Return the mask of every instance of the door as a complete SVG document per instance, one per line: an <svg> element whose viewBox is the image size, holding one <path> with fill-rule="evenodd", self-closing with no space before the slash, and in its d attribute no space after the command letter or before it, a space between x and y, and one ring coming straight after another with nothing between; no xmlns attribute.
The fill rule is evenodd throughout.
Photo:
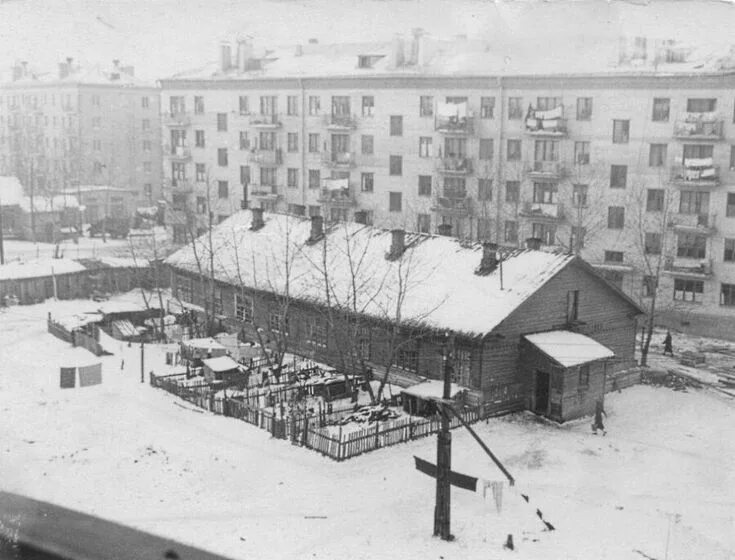
<svg viewBox="0 0 735 560"><path fill-rule="evenodd" d="M534 413L545 415L548 413L550 382L550 374L536 369L535 399Z"/></svg>

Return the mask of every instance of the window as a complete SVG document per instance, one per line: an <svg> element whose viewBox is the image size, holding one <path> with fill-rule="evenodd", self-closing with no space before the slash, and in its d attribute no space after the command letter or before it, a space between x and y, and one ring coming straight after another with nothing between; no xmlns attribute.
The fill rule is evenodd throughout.
<svg viewBox="0 0 735 560"><path fill-rule="evenodd" d="M228 198L229 194L228 189L228 183L229 182L220 180L219 182L218 180L218 198L223 199L224 199Z"/></svg>
<svg viewBox="0 0 735 560"><path fill-rule="evenodd" d="M152 184L150 183L145 183L144 186L144 194L146 198L150 201L152 197L153 193Z"/></svg>
<svg viewBox="0 0 735 560"><path fill-rule="evenodd" d="M316 169L310 169L308 172L308 187L311 189L318 189L320 186L321 178L320 174L320 170Z"/></svg>
<svg viewBox="0 0 735 560"><path fill-rule="evenodd" d="M169 109L171 114L174 115L186 112L185 103L185 98L182 96L171 96L169 99Z"/></svg>
<svg viewBox="0 0 735 560"><path fill-rule="evenodd" d="M142 143L142 147L143 151L150 152L152 149L152 142L149 140L144 140Z"/></svg>
<svg viewBox="0 0 735 560"><path fill-rule="evenodd" d="M248 115L250 111L249 110L249 100L247 96L239 96L239 113L242 115Z"/></svg>
<svg viewBox="0 0 735 560"><path fill-rule="evenodd" d="M402 116L398 115L391 115L390 118L390 136L403 136L403 123Z"/></svg>
<svg viewBox="0 0 735 560"><path fill-rule="evenodd" d="M204 100L203 96L194 96L194 110L195 114L203 114L205 111Z"/></svg>
<svg viewBox="0 0 735 560"><path fill-rule="evenodd" d="M319 319L313 319L308 322L307 330L306 343L312 346L324 348L327 346L327 329L323 321Z"/></svg>
<svg viewBox="0 0 735 560"><path fill-rule="evenodd" d="M534 162L545 161L550 161L554 162L559 160L559 142L550 140L537 140L534 144Z"/></svg>
<svg viewBox="0 0 735 560"><path fill-rule="evenodd" d="M590 142L586 141L576 142L575 140L574 147L574 163L578 165L588 165L590 162Z"/></svg>
<svg viewBox="0 0 735 560"><path fill-rule="evenodd" d="M186 181L186 164L179 162L172 162L172 178L176 181ZM97 166L100 165L100 172L101 170L101 166L99 162L95 162L95 171L97 171Z"/></svg>
<svg viewBox="0 0 735 560"><path fill-rule="evenodd" d="M389 155L389 174L392 176L398 176L402 175L402 156L394 155Z"/></svg>
<svg viewBox="0 0 735 560"><path fill-rule="evenodd" d="M625 213L625 208L620 206L610 206L608 209L608 229L624 229Z"/></svg>
<svg viewBox="0 0 735 560"><path fill-rule="evenodd" d="M644 246L644 250L645 254L656 255L660 255L662 250L662 236L660 233L646 232L645 235Z"/></svg>
<svg viewBox="0 0 735 560"><path fill-rule="evenodd" d="M696 159L711 158L713 155L713 146L705 144L685 144L683 147L683 160Z"/></svg>
<svg viewBox="0 0 735 560"><path fill-rule="evenodd" d="M729 163L730 170L735 170L735 145L732 145L730 149L730 165Z"/></svg>
<svg viewBox="0 0 735 560"><path fill-rule="evenodd" d="M426 158L431 157L432 145L432 137L419 137L419 157Z"/></svg>
<svg viewBox="0 0 735 560"><path fill-rule="evenodd" d="M588 202L588 185L584 184L574 184L573 187L572 198L573 206L576 208L583 208L587 206Z"/></svg>
<svg viewBox="0 0 735 560"><path fill-rule="evenodd" d="M488 201L492 200L492 187L493 183L492 179L486 179L482 178L478 180L478 200L483 201Z"/></svg>
<svg viewBox="0 0 735 560"><path fill-rule="evenodd" d="M494 139L490 138L481 138L479 141L479 159L487 161L493 159L494 145Z"/></svg>
<svg viewBox="0 0 735 560"><path fill-rule="evenodd" d="M228 164L228 153L227 148L218 148L217 152L218 156L218 165L221 166L227 166Z"/></svg>
<svg viewBox="0 0 735 560"><path fill-rule="evenodd" d="M705 236L692 233L679 233L677 236L677 257L699 259L704 259L706 256L706 238Z"/></svg>
<svg viewBox="0 0 735 560"><path fill-rule="evenodd" d="M485 119L490 119L494 118L495 97L481 97L480 110L480 118Z"/></svg>
<svg viewBox="0 0 735 560"><path fill-rule="evenodd" d="M152 162L148 161L144 161L146 162L143 162L143 168L145 173L150 173L152 170Z"/></svg>
<svg viewBox="0 0 735 560"><path fill-rule="evenodd" d="M374 96L362 96L362 116L373 116L374 112Z"/></svg>
<svg viewBox="0 0 735 560"><path fill-rule="evenodd" d="M692 214L707 215L709 210L709 192L703 191L681 191L680 198L679 213L686 214Z"/></svg>
<svg viewBox="0 0 735 560"><path fill-rule="evenodd" d="M207 205L206 198L202 196L198 196L197 198L196 196L196 212L199 214L206 214L207 212Z"/></svg>
<svg viewBox="0 0 735 560"><path fill-rule="evenodd" d="M429 117L433 116L433 96L420 96L420 109L419 113L421 117Z"/></svg>
<svg viewBox="0 0 735 560"><path fill-rule="evenodd" d="M667 150L667 144L650 144L649 155L649 167L662 167L666 164Z"/></svg>
<svg viewBox="0 0 735 560"><path fill-rule="evenodd" d="M460 177L445 177L443 181L443 193L445 197L452 198L464 198L467 196L466 191L466 182L464 178Z"/></svg>
<svg viewBox="0 0 735 560"><path fill-rule="evenodd" d="M504 240L506 243L510 243L514 244L518 242L518 222L516 221L506 220L504 224Z"/></svg>
<svg viewBox="0 0 735 560"><path fill-rule="evenodd" d="M320 148L319 143L320 145L320 135L317 133L308 133L308 151L311 153L315 153L319 152Z"/></svg>
<svg viewBox="0 0 735 560"><path fill-rule="evenodd" d="M260 182L261 186L269 186L274 187L276 184L277 173L277 169L272 167L260 167ZM275 192L275 190L272 191Z"/></svg>
<svg viewBox="0 0 735 560"><path fill-rule="evenodd" d="M374 174L371 172L362 172L361 175L361 192L373 192L374 186Z"/></svg>
<svg viewBox="0 0 735 560"><path fill-rule="evenodd" d="M389 212L402 212L402 193L398 192L389 192Z"/></svg>
<svg viewBox="0 0 735 560"><path fill-rule="evenodd" d="M592 97L577 97L576 116L577 120L583 120L581 121L591 120L592 110Z"/></svg>
<svg viewBox="0 0 735 560"><path fill-rule="evenodd" d="M309 115L318 115L320 112L320 97L316 96L309 96L308 101Z"/></svg>
<svg viewBox="0 0 735 560"><path fill-rule="evenodd" d="M418 371L418 350L414 347L406 348L408 347L401 347L397 353L395 366L396 366L405 370L414 372Z"/></svg>
<svg viewBox="0 0 735 560"><path fill-rule="evenodd" d="M562 105L562 101L560 97L537 97L537 105L536 109L542 111L552 110Z"/></svg>
<svg viewBox="0 0 735 560"><path fill-rule="evenodd" d="M101 126L101 118L99 117L96 117L92 118L92 127L96 129L99 129Z"/></svg>
<svg viewBox="0 0 735 560"><path fill-rule="evenodd" d="M205 131L203 130L195 130L195 147L200 148L204 148L205 146Z"/></svg>
<svg viewBox="0 0 735 560"><path fill-rule="evenodd" d="M612 251L606 250L604 253L604 258L605 262L612 263L622 263L624 260L624 253L620 251Z"/></svg>
<svg viewBox="0 0 735 560"><path fill-rule="evenodd" d="M548 245L554 245L556 242L556 228L554 224L534 223L532 225L532 237L541 239L543 244Z"/></svg>
<svg viewBox="0 0 735 560"><path fill-rule="evenodd" d="M289 326L288 317L284 317L282 313L274 312L269 313L269 331L276 333L289 334Z"/></svg>
<svg viewBox="0 0 735 560"><path fill-rule="evenodd" d="M419 196L431 196L432 190L432 175L418 175L418 192Z"/></svg>
<svg viewBox="0 0 735 560"><path fill-rule="evenodd" d="M249 166L244 166L240 166L240 185L246 186L250 184L251 175Z"/></svg>
<svg viewBox="0 0 735 560"><path fill-rule="evenodd" d="M735 262L735 238L724 238L724 253L723 260L726 262Z"/></svg>
<svg viewBox="0 0 735 560"><path fill-rule="evenodd" d="M590 369L590 364L579 365L578 376L578 388L583 390L589 388Z"/></svg>
<svg viewBox="0 0 735 560"><path fill-rule="evenodd" d="M508 97L508 120L518 120L523 118L524 112L523 106L523 102L521 97Z"/></svg>
<svg viewBox="0 0 735 560"><path fill-rule="evenodd" d="M250 144L249 135L247 131L240 131L239 134L239 146L240 150L246 150L250 149Z"/></svg>
<svg viewBox="0 0 735 560"><path fill-rule="evenodd" d="M674 279L674 300L701 303L703 299L704 285L703 281L683 279L678 279Z"/></svg>
<svg viewBox="0 0 735 560"><path fill-rule="evenodd" d="M298 152L299 148L298 147L298 133L293 132L289 132L287 135L287 152Z"/></svg>
<svg viewBox="0 0 735 560"><path fill-rule="evenodd" d="M572 226L570 232L570 248L575 251L582 249L585 245L586 227L580 226Z"/></svg>
<svg viewBox="0 0 735 560"><path fill-rule="evenodd" d="M372 155L374 152L374 137L371 135L361 135L361 153L364 155Z"/></svg>
<svg viewBox="0 0 735 560"><path fill-rule="evenodd" d="M727 306L735 306L735 284L729 284L721 283L720 301L720 305Z"/></svg>
<svg viewBox="0 0 735 560"><path fill-rule="evenodd" d="M287 186L291 188L298 188L298 178L299 168L287 168Z"/></svg>
<svg viewBox="0 0 735 560"><path fill-rule="evenodd" d="M227 131L227 113L217 113L217 130L220 131Z"/></svg>
<svg viewBox="0 0 735 560"><path fill-rule="evenodd" d="M612 142L618 144L629 143L629 120L622 120L614 119L613 122L613 133Z"/></svg>
<svg viewBox="0 0 735 560"><path fill-rule="evenodd" d="M254 306L252 298L243 294L235 293L235 304L236 318L241 321L248 323L253 323L254 317Z"/></svg>
<svg viewBox="0 0 735 560"><path fill-rule="evenodd" d="M505 185L506 187L506 194L505 198L506 202L515 203L519 202L520 185L520 181L506 181Z"/></svg>
<svg viewBox="0 0 735 560"><path fill-rule="evenodd" d="M308 208L308 216L310 217L321 216L321 207L318 205L309 205Z"/></svg>
<svg viewBox="0 0 735 560"><path fill-rule="evenodd" d="M657 286L656 276L651 275L645 275L642 279L642 295L645 297L652 297L655 293Z"/></svg>
<svg viewBox="0 0 735 560"><path fill-rule="evenodd" d="M647 194L646 211L651 212L662 211L664 206L664 199L665 193L663 189L648 189Z"/></svg>
<svg viewBox="0 0 735 560"><path fill-rule="evenodd" d="M627 166L623 165L611 165L610 182L610 188L626 188L627 182Z"/></svg>
<svg viewBox="0 0 735 560"><path fill-rule="evenodd" d="M716 111L717 100L713 98L691 98L687 100L687 112L694 113L703 113L712 112Z"/></svg>
<svg viewBox="0 0 735 560"><path fill-rule="evenodd" d="M431 218L430 214L418 214L417 219L417 231L420 233L430 233L431 227Z"/></svg>
<svg viewBox="0 0 735 560"><path fill-rule="evenodd" d="M149 98L148 96L144 96L142 97L141 98L141 107L145 109L149 108L150 104L149 103Z"/></svg>
<svg viewBox="0 0 735 560"><path fill-rule="evenodd" d="M507 161L520 161L522 157L521 146L521 140L515 139L509 139L507 142Z"/></svg>
<svg viewBox="0 0 735 560"><path fill-rule="evenodd" d="M571 290L567 292L567 309L566 313L567 317L567 322L570 323L578 320L578 312L579 294L579 290Z"/></svg>
<svg viewBox="0 0 735 560"><path fill-rule="evenodd" d="M100 106L100 96L98 95L92 95L91 97L91 101L93 106ZM34 102L33 106L35 107L36 104Z"/></svg>
<svg viewBox="0 0 735 560"><path fill-rule="evenodd" d="M670 117L670 98L654 98L653 102L652 121L657 122L667 122Z"/></svg>
<svg viewBox="0 0 735 560"><path fill-rule="evenodd" d="M195 176L197 182L206 182L206 173L205 164L201 163L195 163Z"/></svg>
<svg viewBox="0 0 735 560"><path fill-rule="evenodd" d="M287 115L294 116L298 115L298 96L287 96Z"/></svg>
<svg viewBox="0 0 735 560"><path fill-rule="evenodd" d="M260 96L260 115L277 115L277 96Z"/></svg>
<svg viewBox="0 0 735 560"><path fill-rule="evenodd" d="M534 182L533 187L533 203L554 203L555 201L557 190L557 183L541 182Z"/></svg>

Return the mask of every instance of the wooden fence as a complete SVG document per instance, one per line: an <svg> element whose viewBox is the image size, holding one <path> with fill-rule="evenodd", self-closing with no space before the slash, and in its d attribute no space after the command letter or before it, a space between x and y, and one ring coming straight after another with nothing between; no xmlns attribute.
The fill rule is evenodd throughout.
<svg viewBox="0 0 735 560"><path fill-rule="evenodd" d="M47 319L47 331L54 336L64 341L69 343L73 343L73 337L72 333L68 330L61 324L57 322L52 319L49 312Z"/></svg>

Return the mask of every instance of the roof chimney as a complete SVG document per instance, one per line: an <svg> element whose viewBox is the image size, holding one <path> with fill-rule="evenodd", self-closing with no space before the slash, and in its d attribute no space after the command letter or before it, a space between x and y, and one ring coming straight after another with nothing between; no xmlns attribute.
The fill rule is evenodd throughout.
<svg viewBox="0 0 735 560"><path fill-rule="evenodd" d="M308 41L309 44L318 44L318 39L316 38L310 38Z"/></svg>
<svg viewBox="0 0 735 560"><path fill-rule="evenodd" d="M252 208L251 210L252 216L251 225L250 230L256 231L264 227L263 208Z"/></svg>
<svg viewBox="0 0 735 560"><path fill-rule="evenodd" d="M21 79L23 75L23 71L21 66L17 63L13 66L12 70L13 74L13 81L17 81Z"/></svg>
<svg viewBox="0 0 735 560"><path fill-rule="evenodd" d="M69 67L67 63L66 62L62 62L58 64L59 75L59 79L63 79L69 76Z"/></svg>
<svg viewBox="0 0 735 560"><path fill-rule="evenodd" d="M112 62L113 62L113 66L114 68L118 68L120 63L120 60L118 59L113 59Z"/></svg>
<svg viewBox="0 0 735 560"><path fill-rule="evenodd" d="M231 46L229 42L223 42L220 46L220 70L223 72L227 72L231 67L232 61Z"/></svg>
<svg viewBox="0 0 735 560"><path fill-rule="evenodd" d="M411 50L409 63L415 65L419 63L420 53L419 55L422 44L422 40L421 39L425 31L421 28L414 28L412 31L412 35L413 37L411 45Z"/></svg>
<svg viewBox="0 0 735 560"><path fill-rule="evenodd" d="M311 216L311 231L310 236L308 240L310 242L315 242L321 239L324 235L323 228L323 216Z"/></svg>
<svg viewBox="0 0 735 560"><path fill-rule="evenodd" d="M393 37L391 49L392 62L392 66L396 68L403 66L405 61L404 56L404 52L405 46L403 37L399 34L397 34Z"/></svg>
<svg viewBox="0 0 735 560"><path fill-rule="evenodd" d="M490 242L485 242L482 244L483 252L479 267L475 272L479 275L487 275L493 272L498 267L499 261L497 253L498 245Z"/></svg>
<svg viewBox="0 0 735 560"><path fill-rule="evenodd" d="M390 250L386 257L390 260L394 260L399 258L405 251L405 231L402 229L391 229L392 238Z"/></svg>
<svg viewBox="0 0 735 560"><path fill-rule="evenodd" d="M452 231L452 227L451 224L439 224L437 227L438 234L444 236L451 236Z"/></svg>
<svg viewBox="0 0 735 560"><path fill-rule="evenodd" d="M237 59L238 71L243 74L249 67L254 54L252 42L248 38L244 38L237 41Z"/></svg>
<svg viewBox="0 0 735 560"><path fill-rule="evenodd" d="M526 239L526 245L527 249L532 250L539 250L541 249L542 239L534 237L530 237Z"/></svg>

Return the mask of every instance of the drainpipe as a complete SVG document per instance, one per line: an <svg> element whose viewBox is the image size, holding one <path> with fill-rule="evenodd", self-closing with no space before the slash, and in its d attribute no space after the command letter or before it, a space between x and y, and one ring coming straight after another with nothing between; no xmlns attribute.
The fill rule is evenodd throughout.
<svg viewBox="0 0 735 560"><path fill-rule="evenodd" d="M301 175L302 179L301 184L301 196L302 206L306 207L306 194L307 180L306 182L307 173L305 165L306 155L305 157L306 149L306 100L303 79L299 78L298 82L301 94L301 127L298 142L299 140L299 146L301 162ZM308 213L305 209L305 214L309 214Z"/></svg>
<svg viewBox="0 0 735 560"><path fill-rule="evenodd" d="M504 159L503 155L504 151L503 140L505 136L505 127L504 123L505 117L505 95L503 77L499 76L497 79L497 87L499 99L499 111L498 116L499 120L498 135L498 162L496 166L495 179L495 183L497 187L496 218L496 243L501 244L501 234L502 230L501 225L502 207L504 203L502 192L501 179L504 175Z"/></svg>

